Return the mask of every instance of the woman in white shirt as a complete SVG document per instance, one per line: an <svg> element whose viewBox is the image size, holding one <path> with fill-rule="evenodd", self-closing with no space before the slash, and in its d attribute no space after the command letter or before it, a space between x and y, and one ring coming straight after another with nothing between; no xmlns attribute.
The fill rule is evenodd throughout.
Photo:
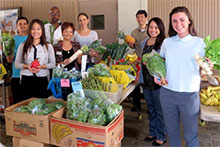
<svg viewBox="0 0 220 147"><path fill-rule="evenodd" d="M195 147L199 147L198 134L198 121L200 102L199 98L200 80L200 75L199 68L194 57L197 54L204 57L204 52L205 44L202 38L197 37L194 27L194 23L192 17L190 13L186 7L176 7L171 11L170 16L170 20L169 29L168 33L170 37L166 38L161 46L161 50L160 55L164 57L165 59L167 74L166 78L169 84L162 86L160 93L160 98L163 115L165 124L169 138L169 146L182 147L180 146ZM186 145L181 145L180 125L180 121L182 122L184 139L185 139ZM162 83L155 78L156 83L160 84Z"/></svg>
<svg viewBox="0 0 220 147"><path fill-rule="evenodd" d="M22 97L24 100L33 97L47 98L49 93L48 94L47 87L48 83L49 69L53 69L55 66L55 57L54 50L51 44L47 44L45 36L45 29L43 24L41 20L37 19L33 19L29 26L28 35L28 36L27 40L18 47L18 49L15 62L15 67L19 69L21 69L20 74L22 76L21 81ZM33 61L35 60L36 59L38 60L40 65L36 67L31 66Z"/></svg>
<svg viewBox="0 0 220 147"><path fill-rule="evenodd" d="M79 29L78 30L74 32L73 40L80 43L80 46L86 45L89 46L93 41L98 40L98 35L96 31L92 30L91 30L88 28L89 18L87 14L85 13L80 13L78 16Z"/></svg>

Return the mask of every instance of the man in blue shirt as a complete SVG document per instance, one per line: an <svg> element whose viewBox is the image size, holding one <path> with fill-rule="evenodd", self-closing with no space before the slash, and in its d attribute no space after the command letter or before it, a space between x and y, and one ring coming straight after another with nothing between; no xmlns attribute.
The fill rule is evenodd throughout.
<svg viewBox="0 0 220 147"><path fill-rule="evenodd" d="M14 101L14 103L20 102L20 73L20 69L16 69L15 67L15 63L14 63L18 47L22 42L25 42L28 36L28 19L24 17L19 17L16 22L16 26L19 34L14 36L15 41L15 45L13 61L12 66L12 84L11 86L12 90L12 94Z"/></svg>

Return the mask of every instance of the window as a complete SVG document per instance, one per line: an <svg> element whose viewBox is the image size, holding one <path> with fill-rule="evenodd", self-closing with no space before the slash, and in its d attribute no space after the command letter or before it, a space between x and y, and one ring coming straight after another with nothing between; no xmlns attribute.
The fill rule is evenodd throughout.
<svg viewBox="0 0 220 147"><path fill-rule="evenodd" d="M91 29L104 29L105 27L104 15L92 15L91 18Z"/></svg>

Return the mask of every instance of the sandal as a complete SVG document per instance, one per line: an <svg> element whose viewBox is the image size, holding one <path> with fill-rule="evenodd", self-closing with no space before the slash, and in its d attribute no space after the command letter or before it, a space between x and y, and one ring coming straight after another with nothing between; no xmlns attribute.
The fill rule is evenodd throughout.
<svg viewBox="0 0 220 147"><path fill-rule="evenodd" d="M159 144L156 140L151 144L154 146L162 146L165 142L166 144L167 140L163 141L164 142L160 144L160 142Z"/></svg>

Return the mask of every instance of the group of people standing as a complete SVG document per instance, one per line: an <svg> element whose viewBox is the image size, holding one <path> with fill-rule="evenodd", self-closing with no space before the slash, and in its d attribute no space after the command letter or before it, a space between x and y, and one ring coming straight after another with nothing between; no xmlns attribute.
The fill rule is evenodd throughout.
<svg viewBox="0 0 220 147"><path fill-rule="evenodd" d="M149 135L145 139L146 142L153 141L152 145L157 146L163 145L167 140L166 134L169 136L169 146L181 146L180 135L180 120L182 120L184 137L186 142L186 146L193 147L199 146L198 137L199 96L198 96L200 81L200 76L199 69L193 55L198 54L204 57L204 49L205 45L202 39L196 36L193 19L190 13L186 7L176 7L171 12L169 16L169 21L168 38L165 37L165 28L163 22L160 18L156 17L149 20L148 24L146 24L147 18L147 14L145 10L139 10L136 15L137 20L139 27L132 32L132 36L136 39L136 44L127 44L134 49L138 56L142 57L144 53L149 53L153 50L157 51L165 59L167 74L166 80L168 81L168 85L162 85L161 81L151 76L145 65L149 63L141 62L140 82L143 88L144 97L145 97L149 113ZM18 18L17 23L18 34L14 37L16 42L14 62L13 61L12 89L14 101L18 102L31 97L48 97L48 93L47 89L49 70L55 68L56 64L69 64L65 66L70 70L74 67L79 70L81 62L80 55L75 62L69 63L67 59L77 51L81 46L90 44L99 38L96 32L88 28L89 19L87 14L81 12L78 16L79 29L75 30L73 23L69 22L65 22L62 24L59 22L60 12L57 7L52 7L49 12L51 20L49 24L43 25L42 20L36 19L32 20L30 25L25 17ZM37 68L31 67L31 63L37 58L41 66ZM55 27L53 39L54 44L50 44L51 40L51 36L50 25ZM140 99L140 87L137 87L135 94L134 99ZM96 56L91 53L90 56ZM21 85L18 84L21 80ZM140 110L140 102L139 107Z"/></svg>
<svg viewBox="0 0 220 147"><path fill-rule="evenodd" d="M50 70L54 68L58 64L62 64L66 66L63 66L69 70L73 68L80 71L81 65L81 55L78 56L77 60L70 63L68 59L78 50L84 45L90 45L93 41L98 40L98 36L96 32L88 28L89 18L86 13L80 13L78 16L79 30L75 30L74 24L72 22L68 22L60 23L60 11L58 7L52 7L49 12L50 19L50 23L45 24L39 19L34 19L29 23L27 18L23 17L19 17L17 20L17 28L18 32L16 36L14 36L16 46L15 47L15 53L13 58L12 85L12 92L14 100L14 103L33 97L37 97L46 98L51 95L47 89L48 83L50 76ZM34 60L38 60L40 64L37 68L30 66ZM96 56L96 53L92 52L89 56ZM53 32L50 30L54 29Z"/></svg>
<svg viewBox="0 0 220 147"><path fill-rule="evenodd" d="M136 48L137 53L141 58L145 53L149 53L154 50L163 57L165 61L167 74L166 79L168 83L167 85L162 85L162 80L151 76L146 66L147 63L141 62L141 68L139 81L141 84L143 89L143 93L147 104L149 120L149 134L145 139L146 142L152 142L152 146L162 146L167 140L167 135L169 139L169 146L181 147L180 125L182 122L183 134L187 147L199 147L198 134L198 121L200 101L199 102L200 79L200 69L193 57L197 54L204 57L204 52L205 44L202 38L198 37L194 26L194 22L190 13L186 7L180 6L181 7L176 7L169 13L169 21L168 36L166 39L164 23L159 17L154 17L150 19L147 25L142 25L141 20L146 20L147 16L145 11L141 10L137 12L136 16L139 27L132 32L132 36L137 40L135 44L128 44L132 48ZM134 102L139 110L140 108L140 91L139 86L136 92L135 90ZM147 37L143 38L147 33Z"/></svg>

